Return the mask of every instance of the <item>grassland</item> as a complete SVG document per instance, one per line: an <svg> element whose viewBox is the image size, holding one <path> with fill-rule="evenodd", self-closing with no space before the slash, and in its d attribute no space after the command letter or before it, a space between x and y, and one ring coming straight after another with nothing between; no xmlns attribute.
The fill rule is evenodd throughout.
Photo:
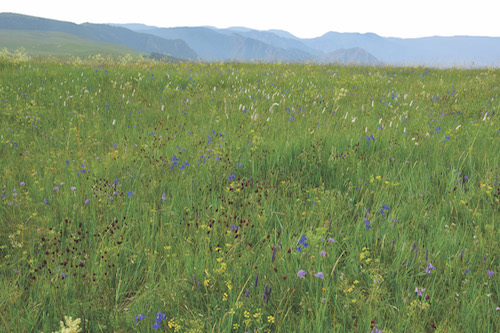
<svg viewBox="0 0 500 333"><path fill-rule="evenodd" d="M499 266L500 124L499 120L500 70L475 70L263 64L112 62L100 57L77 62L17 61L5 56L0 63L0 328L10 332L53 332L66 315L80 319L79 327L86 332L262 332L499 332Z"/></svg>
<svg viewBox="0 0 500 333"><path fill-rule="evenodd" d="M20 49L32 56L83 57L93 56L99 54L106 56L112 56L116 57L123 56L127 54L137 57L141 56L141 52L124 46L98 42L66 33L49 31L34 31L6 30L0 29L0 50L5 48L11 52Z"/></svg>

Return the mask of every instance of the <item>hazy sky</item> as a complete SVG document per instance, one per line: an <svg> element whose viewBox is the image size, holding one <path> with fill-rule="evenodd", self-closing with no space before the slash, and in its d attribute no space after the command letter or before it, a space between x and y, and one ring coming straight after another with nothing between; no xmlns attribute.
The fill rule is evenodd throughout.
<svg viewBox="0 0 500 333"><path fill-rule="evenodd" d="M162 27L211 25L220 28L226 28L232 26L243 26L260 30L281 29L303 38L318 37L329 31L346 32L372 32L382 36L409 37L466 35L481 36L500 36L500 24L498 19L500 11L500 0L475 0L471 1L457 0L315 0L245 0L165 0L161 1L147 0L132 1L126 0L82 0L78 1L66 0L1 0L0 12L12 12L78 23L88 22L95 23L141 23Z"/></svg>

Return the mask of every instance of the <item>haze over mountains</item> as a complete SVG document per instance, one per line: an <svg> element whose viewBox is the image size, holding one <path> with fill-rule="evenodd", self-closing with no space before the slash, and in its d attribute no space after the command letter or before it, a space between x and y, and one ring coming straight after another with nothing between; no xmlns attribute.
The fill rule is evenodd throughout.
<svg viewBox="0 0 500 333"><path fill-rule="evenodd" d="M382 37L372 33L365 34L329 32L317 38L302 39L282 30L259 31L243 27L234 27L226 29L220 29L212 27L188 27L160 28L137 23L131 24L78 24L9 13L0 13L0 32L11 31L53 32L70 34L96 42L119 45L145 53L167 54L173 57L192 60L215 61L311 62L374 65L382 64L401 65L454 66L482 66L500 67L500 37L479 37L465 36L412 38L408 39L389 37ZM0 48L5 47L0 38Z"/></svg>

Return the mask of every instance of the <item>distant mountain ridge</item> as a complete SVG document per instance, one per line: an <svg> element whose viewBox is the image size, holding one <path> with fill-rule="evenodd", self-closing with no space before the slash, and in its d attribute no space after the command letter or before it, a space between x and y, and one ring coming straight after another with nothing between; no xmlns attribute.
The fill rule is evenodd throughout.
<svg viewBox="0 0 500 333"><path fill-rule="evenodd" d="M0 29L6 30L45 31L62 32L95 41L128 47L146 53L165 54L182 59L209 61L242 61L335 63L369 65L388 64L392 65L463 66L489 66L500 67L500 37L478 37L466 36L413 38L409 39L379 36L373 33L349 33L329 32L317 38L299 38L283 30L271 30L263 31L240 27L221 29L209 26L162 28L139 23L123 24L78 24L10 13L0 13ZM3 43L0 39L0 49Z"/></svg>
<svg viewBox="0 0 500 333"><path fill-rule="evenodd" d="M125 28L103 24L95 24L85 23L80 25L73 23L47 19L11 13L0 13L0 29L11 30L23 30L44 31L61 32L74 35L94 41L120 45L128 47L143 52L150 53L155 52L169 54L175 57L190 59L195 59L199 56L181 40L169 40L146 34L139 33Z"/></svg>

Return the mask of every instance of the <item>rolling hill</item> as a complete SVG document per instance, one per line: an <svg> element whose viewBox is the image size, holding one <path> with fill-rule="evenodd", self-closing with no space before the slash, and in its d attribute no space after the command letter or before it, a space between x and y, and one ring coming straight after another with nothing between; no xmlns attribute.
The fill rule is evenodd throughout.
<svg viewBox="0 0 500 333"><path fill-rule="evenodd" d="M134 49L141 52L151 53L155 52L164 54L168 54L174 57L189 59L195 59L199 56L183 41L178 39L174 40L169 40L151 35L136 32L125 28L103 24L95 24L85 23L80 25L73 23L47 19L11 13L0 13L0 29L9 30L20 30L43 31L60 32L73 35L93 41L119 45Z"/></svg>
<svg viewBox="0 0 500 333"><path fill-rule="evenodd" d="M44 31L22 30L8 30L2 29L0 32L0 49L6 48L9 50L17 50L22 48L27 53L33 55L48 56L52 55L63 56L77 56L84 57L97 54L108 56L116 56L128 54L135 56L142 56L142 52L124 46L94 41L69 34L60 32Z"/></svg>

